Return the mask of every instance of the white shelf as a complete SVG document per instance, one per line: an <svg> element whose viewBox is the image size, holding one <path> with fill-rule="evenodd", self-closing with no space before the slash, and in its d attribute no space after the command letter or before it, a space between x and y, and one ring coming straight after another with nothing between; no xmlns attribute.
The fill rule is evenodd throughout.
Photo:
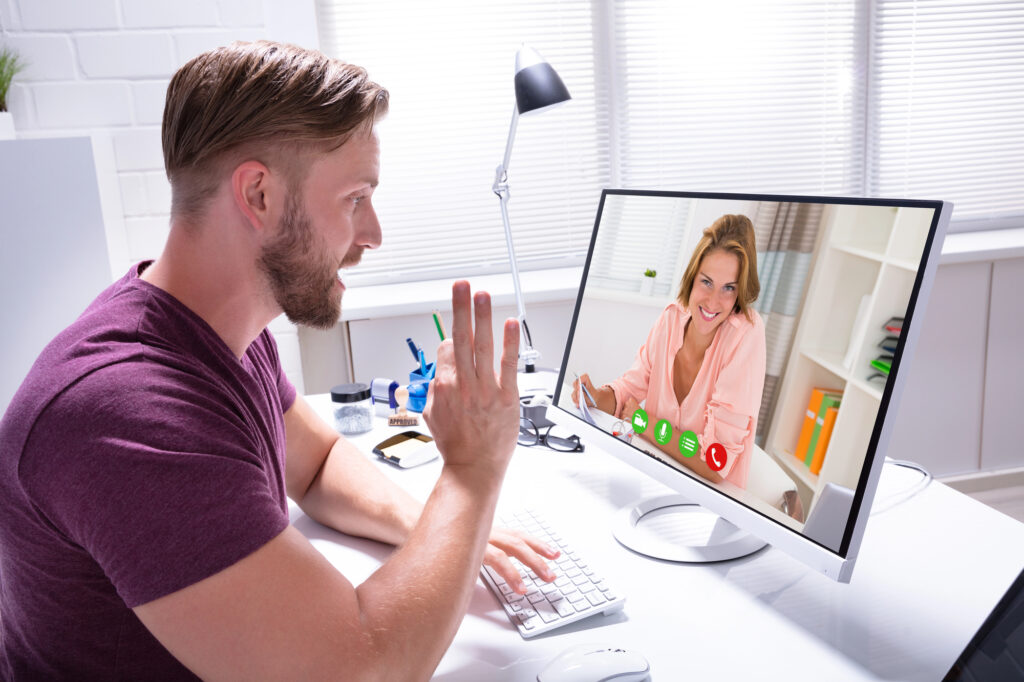
<svg viewBox="0 0 1024 682"><path fill-rule="evenodd" d="M837 207L826 219L819 252L807 288L806 298L775 410L766 448L793 477L809 489L805 507L808 512L825 484L831 482L852 489L856 488L881 400L883 389L866 381L873 371L869 361L881 353L876 344L885 336L881 326L891 317L904 317L931 220L931 210L883 207ZM842 390L843 398L820 472L816 476L793 455L805 418L808 401L814 388Z"/></svg>
<svg viewBox="0 0 1024 682"><path fill-rule="evenodd" d="M881 263L884 259L884 254L871 250L842 245L836 245L831 248L835 251L845 253Z"/></svg>
<svg viewBox="0 0 1024 682"><path fill-rule="evenodd" d="M818 476L811 474L809 470L803 463L798 460L792 452L776 452L775 457L776 461L786 469L790 473L812 490L816 490L818 486Z"/></svg>

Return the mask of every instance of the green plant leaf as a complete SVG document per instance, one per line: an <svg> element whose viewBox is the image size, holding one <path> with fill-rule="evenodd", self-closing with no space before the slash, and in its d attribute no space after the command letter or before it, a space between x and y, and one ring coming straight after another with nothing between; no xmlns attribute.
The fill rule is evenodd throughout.
<svg viewBox="0 0 1024 682"><path fill-rule="evenodd" d="M18 54L13 50L7 47L2 47L0 50L0 111L7 111L6 99L12 81L15 75L24 69L26 64Z"/></svg>

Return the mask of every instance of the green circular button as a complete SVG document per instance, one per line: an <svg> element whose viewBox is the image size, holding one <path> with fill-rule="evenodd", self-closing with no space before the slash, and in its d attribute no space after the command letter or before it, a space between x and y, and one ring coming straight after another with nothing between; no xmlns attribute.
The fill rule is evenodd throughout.
<svg viewBox="0 0 1024 682"><path fill-rule="evenodd" d="M679 449L681 454L685 457L691 457L697 454L699 447L699 442L697 436L693 431L687 430L682 433L679 442Z"/></svg>
<svg viewBox="0 0 1024 682"><path fill-rule="evenodd" d="M663 445L668 443L671 439L672 435L672 426L667 420L663 419L656 424L655 431L655 438L656 442Z"/></svg>
<svg viewBox="0 0 1024 682"><path fill-rule="evenodd" d="M646 429L648 425L648 415L641 407L633 413L631 422L633 429L636 433L643 433Z"/></svg>

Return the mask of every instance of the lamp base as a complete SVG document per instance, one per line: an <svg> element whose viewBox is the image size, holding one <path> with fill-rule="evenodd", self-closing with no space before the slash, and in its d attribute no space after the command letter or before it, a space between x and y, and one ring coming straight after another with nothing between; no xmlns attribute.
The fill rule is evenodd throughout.
<svg viewBox="0 0 1024 682"><path fill-rule="evenodd" d="M558 371L552 368L536 367L534 372L530 373L523 371L517 372L517 381L520 396L526 396L538 393L553 394L558 378Z"/></svg>

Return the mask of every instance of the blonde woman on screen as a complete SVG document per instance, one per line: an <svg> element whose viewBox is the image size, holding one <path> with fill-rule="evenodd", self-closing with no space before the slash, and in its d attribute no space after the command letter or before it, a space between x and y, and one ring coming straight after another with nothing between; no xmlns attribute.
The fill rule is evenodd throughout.
<svg viewBox="0 0 1024 682"><path fill-rule="evenodd" d="M637 353L631 368L612 383L596 388L586 373L573 383L573 403L579 406L579 380L590 393L587 404L628 421L643 403L648 426L641 436L705 479L715 482L726 480L745 489L765 376L766 349L764 325L758 313L749 307L759 294L755 238L751 221L744 215L724 215L704 230L682 278L677 298L664 309ZM700 445L693 457L680 452L680 434L688 430L695 432ZM670 423L672 436L665 444L657 443L653 434L661 419Z"/></svg>

